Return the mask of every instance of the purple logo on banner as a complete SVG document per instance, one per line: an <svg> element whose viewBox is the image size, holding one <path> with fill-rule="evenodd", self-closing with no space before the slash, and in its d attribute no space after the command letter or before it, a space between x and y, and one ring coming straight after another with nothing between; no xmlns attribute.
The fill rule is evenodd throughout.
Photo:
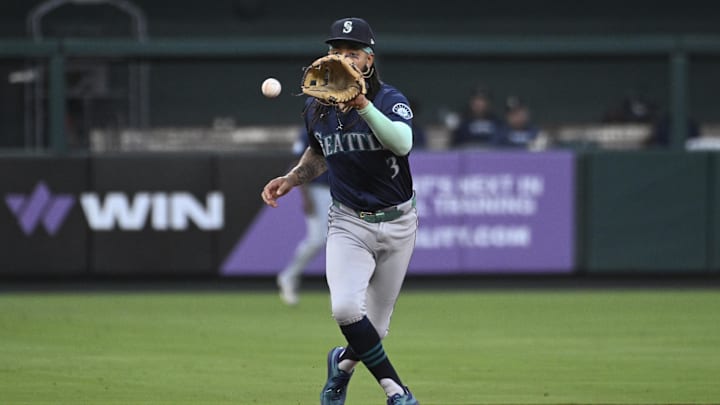
<svg viewBox="0 0 720 405"><path fill-rule="evenodd" d="M31 235L39 224L42 223L49 235L55 235L59 229L75 201L74 197L70 195L52 195L46 184L41 180L36 186L30 196L19 194L7 194L5 197L6 204L16 217L21 228L26 235Z"/></svg>
<svg viewBox="0 0 720 405"><path fill-rule="evenodd" d="M419 217L419 227L415 249L409 270L411 274L487 273L555 273L570 272L573 266L574 238L574 162L572 153L562 151L541 153L459 151L442 153L420 152L410 155ZM227 275L254 274L276 274L287 264L297 243L304 234L304 222L297 193L293 192L281 200L278 209L265 207L225 260L220 273ZM319 254L309 266L307 274L321 274L324 268L324 254Z"/></svg>

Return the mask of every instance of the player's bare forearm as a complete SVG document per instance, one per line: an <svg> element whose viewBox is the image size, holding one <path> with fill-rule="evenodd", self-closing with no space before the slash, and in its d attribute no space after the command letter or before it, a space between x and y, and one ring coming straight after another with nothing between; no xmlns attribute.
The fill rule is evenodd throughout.
<svg viewBox="0 0 720 405"><path fill-rule="evenodd" d="M309 146L303 154L298 164L286 175L293 185L294 186L308 183L309 182L327 170L326 162L324 157Z"/></svg>
<svg viewBox="0 0 720 405"><path fill-rule="evenodd" d="M301 158L299 163L286 175L272 179L266 184L261 193L261 197L266 204L277 208L277 199L285 195L294 187L307 183L324 172L327 168L325 160L323 156L312 149L308 147Z"/></svg>

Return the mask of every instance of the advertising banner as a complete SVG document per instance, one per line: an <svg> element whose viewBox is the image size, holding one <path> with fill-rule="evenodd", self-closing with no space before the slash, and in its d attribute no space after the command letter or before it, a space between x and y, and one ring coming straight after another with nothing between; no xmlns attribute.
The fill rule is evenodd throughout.
<svg viewBox="0 0 720 405"><path fill-rule="evenodd" d="M215 174L212 156L167 156L150 155L146 156L119 156L94 158L91 162L93 191L82 196L81 202L87 224L92 231L91 250L92 267L95 273L132 274L209 274L216 272L214 234L223 229L225 220L225 203L223 193L213 188Z"/></svg>
<svg viewBox="0 0 720 405"><path fill-rule="evenodd" d="M259 192L268 179L286 172L292 163L290 156L242 155L150 155L62 158L1 158L0 170L9 175L0 177L0 274L130 274L143 275L192 274L253 275L264 276L275 275L287 265L306 230L299 189L292 190L275 210L262 204ZM574 156L567 152L526 153L522 152L455 151L414 153L411 158L419 219L416 247L409 267L410 274L517 273L550 273L571 272L574 267ZM323 250L309 263L308 274L324 273Z"/></svg>
<svg viewBox="0 0 720 405"><path fill-rule="evenodd" d="M409 269L410 274L507 273L569 273L574 267L574 158L570 152L547 152L543 153L459 151L438 153L429 152L413 153L411 159L419 216L419 228L415 250ZM224 275L274 275L288 263L299 240L304 236L305 224L298 191L294 190L282 199L278 208L264 207L220 264L220 272ZM307 274L321 274L324 270L324 252L320 252L309 265Z"/></svg>
<svg viewBox="0 0 720 405"><path fill-rule="evenodd" d="M87 160L79 158L40 158L7 157L0 160L0 194L2 198L0 202L0 273L18 275L43 274L51 275L82 274L88 272L87 230L83 222L79 204L78 195L88 187L88 175Z"/></svg>
<svg viewBox="0 0 720 405"><path fill-rule="evenodd" d="M557 272L571 272L574 261L574 173L573 154L565 152L529 153L525 152L477 152L463 151L434 155L418 155L412 160L420 221L416 247L410 267L414 273L436 273L443 270L460 273Z"/></svg>

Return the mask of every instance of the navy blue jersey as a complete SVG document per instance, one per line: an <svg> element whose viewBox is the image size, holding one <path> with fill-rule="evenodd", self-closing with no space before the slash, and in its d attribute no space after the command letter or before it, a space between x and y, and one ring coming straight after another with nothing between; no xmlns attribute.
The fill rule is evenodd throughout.
<svg viewBox="0 0 720 405"><path fill-rule="evenodd" d="M500 128L497 144L498 146L507 147L519 147L524 148L529 146L529 144L537 138L539 134L539 128L530 125L522 129L515 129L506 124Z"/></svg>
<svg viewBox="0 0 720 405"><path fill-rule="evenodd" d="M308 140L307 129L303 126L301 130L297 139L293 145L293 153L297 155L299 159L302 156L308 146ZM329 184L328 172L326 171L319 176L312 180L313 183L325 184Z"/></svg>
<svg viewBox="0 0 720 405"><path fill-rule="evenodd" d="M501 124L500 120L492 115L485 117L476 117L464 119L460 124L453 132L451 142L453 147L491 146L497 143Z"/></svg>
<svg viewBox="0 0 720 405"><path fill-rule="evenodd" d="M310 146L325 156L328 168L331 194L334 199L355 210L374 211L400 204L412 198L413 186L408 156L398 156L383 147L361 116L353 109L346 113L339 112L336 108L320 105L311 98L306 103L305 123L308 130ZM392 120L412 125L412 112L405 96L395 88L383 83L373 102L374 106Z"/></svg>

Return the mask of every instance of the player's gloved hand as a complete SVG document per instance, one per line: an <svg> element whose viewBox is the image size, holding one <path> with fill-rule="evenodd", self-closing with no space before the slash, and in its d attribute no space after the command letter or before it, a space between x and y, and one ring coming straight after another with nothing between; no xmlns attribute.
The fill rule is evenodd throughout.
<svg viewBox="0 0 720 405"><path fill-rule="evenodd" d="M341 55L326 55L315 60L309 67L305 68L301 83L302 92L309 96L314 97L323 104L331 105L346 104L350 102L360 94L366 94L367 90L363 75L351 60Z"/></svg>
<svg viewBox="0 0 720 405"><path fill-rule="evenodd" d="M265 185L261 194L263 201L268 205L274 208L278 206L277 201L278 198L287 194L291 189L297 185L297 183L292 175L285 175L287 176L278 177L271 180Z"/></svg>
<svg viewBox="0 0 720 405"><path fill-rule="evenodd" d="M353 99L345 103L339 103L339 106L342 111L347 111L352 108L361 109L365 107L371 102L366 98L364 94L360 94Z"/></svg>

